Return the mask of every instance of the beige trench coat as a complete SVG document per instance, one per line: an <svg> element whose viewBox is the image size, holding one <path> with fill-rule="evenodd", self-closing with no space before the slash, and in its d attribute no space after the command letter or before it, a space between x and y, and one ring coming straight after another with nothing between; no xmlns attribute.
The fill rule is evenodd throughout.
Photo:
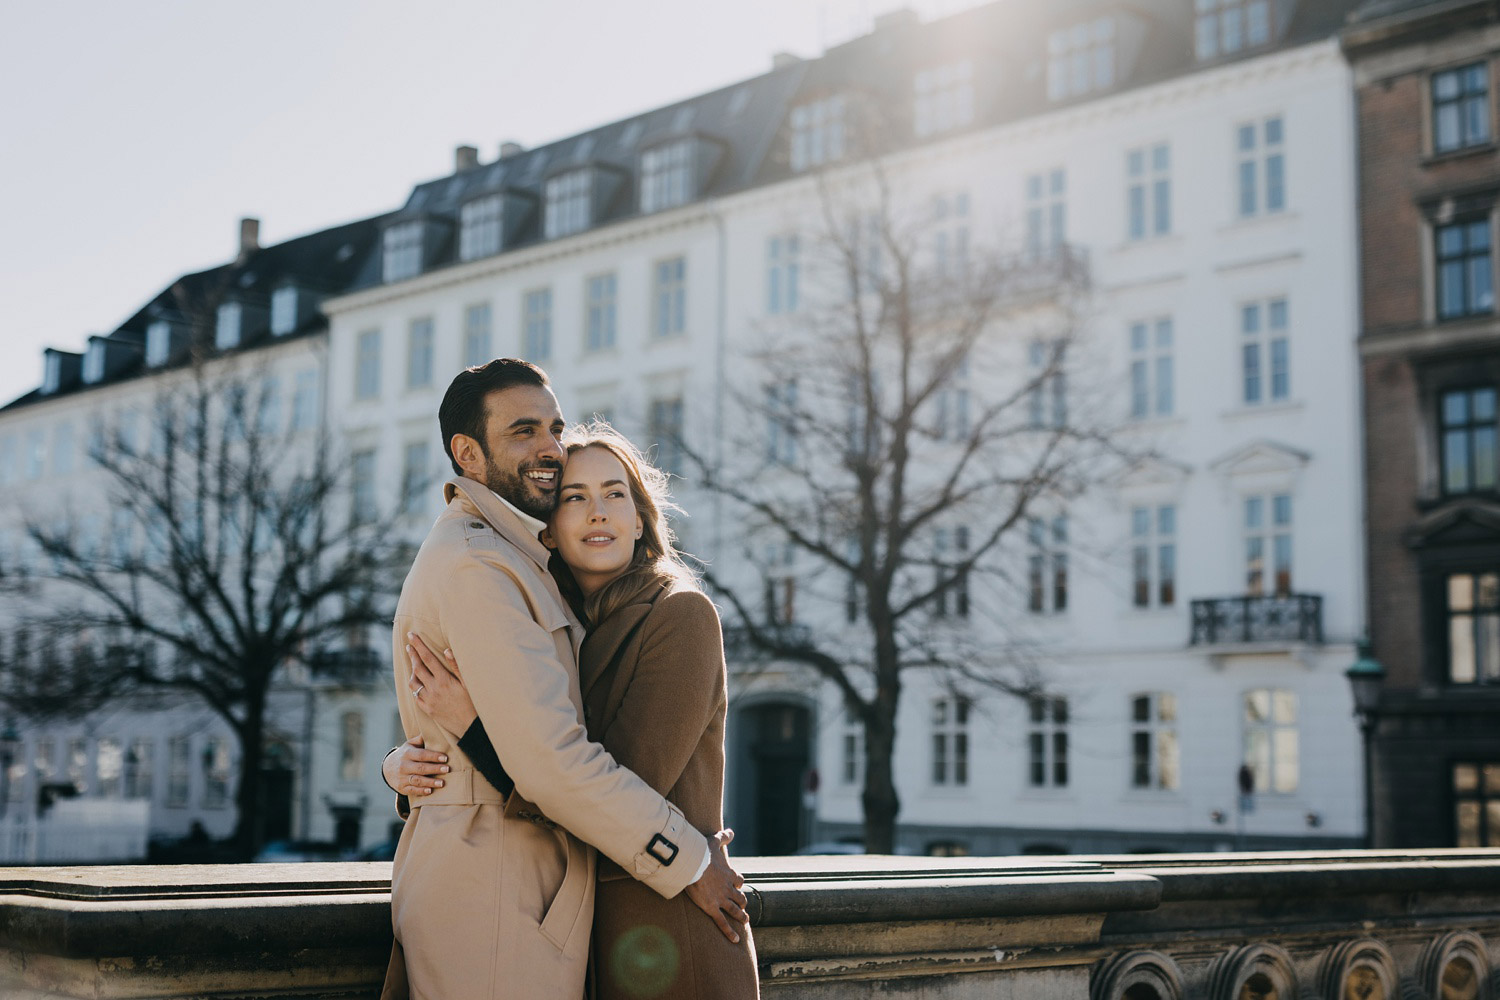
<svg viewBox="0 0 1500 1000"><path fill-rule="evenodd" d="M413 1000L574 1000L584 989L595 889L596 858L591 844L662 897L672 898L693 880L708 850L708 840L673 806L586 736L576 657L582 631L546 570L548 551L484 485L458 476L443 487L448 506L426 538L404 583L394 622L395 685L404 733L423 736L427 747L447 754L452 769L443 788L417 802L401 834L393 865L392 904L396 946L387 995L402 996L401 966ZM446 732L421 710L409 691L410 666L405 649L407 631L416 632L434 650L452 649L466 688L517 790L505 802L456 748L459 735Z"/></svg>

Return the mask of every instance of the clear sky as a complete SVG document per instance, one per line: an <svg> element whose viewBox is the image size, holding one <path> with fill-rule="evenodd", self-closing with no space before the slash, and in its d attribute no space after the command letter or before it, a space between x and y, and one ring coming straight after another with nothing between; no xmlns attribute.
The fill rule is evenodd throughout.
<svg viewBox="0 0 1500 1000"><path fill-rule="evenodd" d="M451 172L455 145L474 144L488 163L504 139L532 145L764 72L776 50L811 56L866 29L873 14L907 5L929 19L973 4L973 0L636 0L491 0L257 0L253 3L152 0L73 2L3 0L0 4L0 188L5 199L0 242L0 404L39 384L43 346L80 350L89 334L109 332L179 274L224 262L237 248L239 217L257 216L264 244L398 207L413 183Z"/></svg>

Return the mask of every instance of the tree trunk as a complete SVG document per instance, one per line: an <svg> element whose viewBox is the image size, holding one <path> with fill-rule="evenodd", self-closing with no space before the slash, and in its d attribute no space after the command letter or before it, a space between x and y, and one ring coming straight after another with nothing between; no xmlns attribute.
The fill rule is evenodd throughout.
<svg viewBox="0 0 1500 1000"><path fill-rule="evenodd" d="M893 715L877 706L875 718L865 724L865 781L862 797L864 824L865 851L874 854L894 854L895 821L899 811L899 800L893 780L893 754L895 730Z"/></svg>
<svg viewBox="0 0 1500 1000"><path fill-rule="evenodd" d="M245 861L252 859L261 847L262 825L259 816L263 755L266 691L258 687L247 690L244 720L236 727L240 739L241 763L236 797L237 818L233 841L236 852Z"/></svg>

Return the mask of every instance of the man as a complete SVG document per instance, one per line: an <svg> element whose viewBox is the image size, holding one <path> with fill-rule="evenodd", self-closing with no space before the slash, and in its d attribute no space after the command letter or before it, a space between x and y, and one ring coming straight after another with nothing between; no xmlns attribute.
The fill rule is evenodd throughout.
<svg viewBox="0 0 1500 1000"><path fill-rule="evenodd" d="M667 801L586 737L575 657L583 632L546 569L549 553L536 536L556 504L563 461L561 412L543 371L521 360L498 359L460 373L448 388L438 413L444 446L458 477L444 485L447 506L424 542L403 585L394 627L396 689L404 731L450 762L441 787L411 801L413 813L401 835L393 865L392 902L396 945L385 996L400 997L407 982L414 1000L577 998L583 994L597 860L587 841L666 898L684 890L731 935L725 914L744 923L742 880L728 866L721 848L730 835L720 831L711 844ZM452 649L482 723L515 787L506 797L483 780L457 746L460 734L447 733L422 711L412 694L408 634L418 634L433 650Z"/></svg>

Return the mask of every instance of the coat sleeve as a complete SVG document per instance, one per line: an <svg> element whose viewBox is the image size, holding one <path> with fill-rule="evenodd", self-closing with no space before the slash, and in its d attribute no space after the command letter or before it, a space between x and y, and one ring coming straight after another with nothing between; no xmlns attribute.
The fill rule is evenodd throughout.
<svg viewBox="0 0 1500 1000"><path fill-rule="evenodd" d="M619 763L635 772L657 791L666 794L676 785L725 696L725 669L720 621L708 596L694 590L682 590L661 597L642 637L639 657L620 707L600 737Z"/></svg>
<svg viewBox="0 0 1500 1000"><path fill-rule="evenodd" d="M571 673L558 657L552 634L532 617L516 572L497 551L471 545L465 558L442 579L438 602L441 629L455 656L465 686L499 756L521 794L571 833L600 850L634 877L669 899L693 881L709 847L703 835L689 825L681 812L587 737L570 694Z"/></svg>

